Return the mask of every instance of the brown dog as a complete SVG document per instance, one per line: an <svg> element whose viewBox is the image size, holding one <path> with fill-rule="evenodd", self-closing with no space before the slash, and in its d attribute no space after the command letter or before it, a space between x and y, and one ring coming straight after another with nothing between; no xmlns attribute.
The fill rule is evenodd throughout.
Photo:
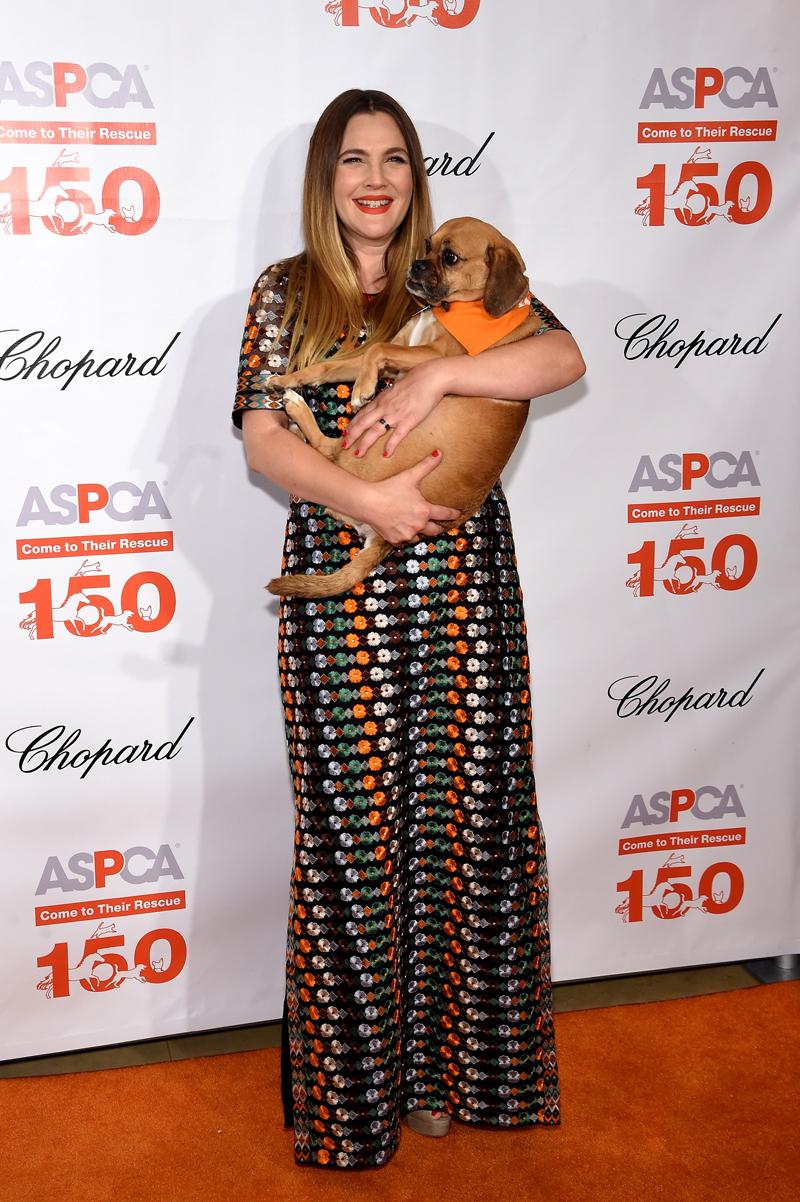
<svg viewBox="0 0 800 1202"><path fill-rule="evenodd" d="M381 371L397 374L431 358L455 355L532 336L542 323L530 308L526 267L516 247L489 224L470 218L457 218L442 225L429 239L425 258L415 261L408 272L408 290L430 306L414 316L391 342L374 344L365 350L327 360L265 382L266 389L286 388L285 411L309 444L358 478L376 482L418 463L436 448L445 448L442 463L422 481L421 490L428 501L460 509L461 515L447 528L451 530L478 511L512 453L527 417L530 402L445 395L426 419L406 435L390 459L380 455L388 431L362 459L342 447L340 439L323 436L310 409L293 388L333 381L355 381L351 397L352 409L358 409L374 394ZM355 528L366 541L346 566L329 574L284 576L274 579L266 586L274 595L331 596L350 590L389 554L394 546L368 527L338 512L334 517Z"/></svg>

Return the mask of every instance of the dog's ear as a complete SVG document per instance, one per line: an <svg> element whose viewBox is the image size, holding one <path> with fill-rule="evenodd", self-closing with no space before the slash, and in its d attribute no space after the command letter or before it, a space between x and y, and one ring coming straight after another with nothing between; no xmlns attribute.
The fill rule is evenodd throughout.
<svg viewBox="0 0 800 1202"><path fill-rule="evenodd" d="M496 317L505 313L517 302L528 285L528 278L524 275L516 256L506 247L489 245L486 251L486 261L489 269L484 296L484 307L490 316Z"/></svg>

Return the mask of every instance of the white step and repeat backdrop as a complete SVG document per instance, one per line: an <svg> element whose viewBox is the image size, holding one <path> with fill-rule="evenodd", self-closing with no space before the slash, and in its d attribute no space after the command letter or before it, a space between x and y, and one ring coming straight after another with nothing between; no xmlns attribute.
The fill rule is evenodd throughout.
<svg viewBox="0 0 800 1202"><path fill-rule="evenodd" d="M575 333L589 366L584 381L538 403L504 480L513 508L532 656L537 772L550 866L554 978L562 980L798 951L798 641L792 599L797 587L797 73L790 55L795 7L787 0L756 9L743 1L547 5L541 0L240 1L223 12L209 2L139 3L135 17L46 0L33 22L21 9L6 16L0 72L0 383L6 456L2 478L2 746L2 1058L279 1018L293 816L276 675L276 604L262 589L279 565L285 499L248 471L228 417L250 285L266 264L299 248L298 202L308 133L326 102L351 85L391 91L418 123L440 220L471 213L502 227L524 251L534 290Z"/></svg>

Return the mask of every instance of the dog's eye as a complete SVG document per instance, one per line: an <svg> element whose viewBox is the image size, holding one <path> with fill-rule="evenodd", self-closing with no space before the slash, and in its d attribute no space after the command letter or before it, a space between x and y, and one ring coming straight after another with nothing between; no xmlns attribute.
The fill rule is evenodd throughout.
<svg viewBox="0 0 800 1202"><path fill-rule="evenodd" d="M445 266L452 267L458 262L458 256L450 248L444 251L442 258L442 262Z"/></svg>

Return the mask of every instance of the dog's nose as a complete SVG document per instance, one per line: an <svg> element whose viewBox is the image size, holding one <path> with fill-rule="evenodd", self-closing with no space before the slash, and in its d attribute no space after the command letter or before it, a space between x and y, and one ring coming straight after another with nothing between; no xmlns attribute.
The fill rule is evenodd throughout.
<svg viewBox="0 0 800 1202"><path fill-rule="evenodd" d="M417 279L421 278L430 265L426 259L418 259L412 263L409 272L409 277L413 279Z"/></svg>

